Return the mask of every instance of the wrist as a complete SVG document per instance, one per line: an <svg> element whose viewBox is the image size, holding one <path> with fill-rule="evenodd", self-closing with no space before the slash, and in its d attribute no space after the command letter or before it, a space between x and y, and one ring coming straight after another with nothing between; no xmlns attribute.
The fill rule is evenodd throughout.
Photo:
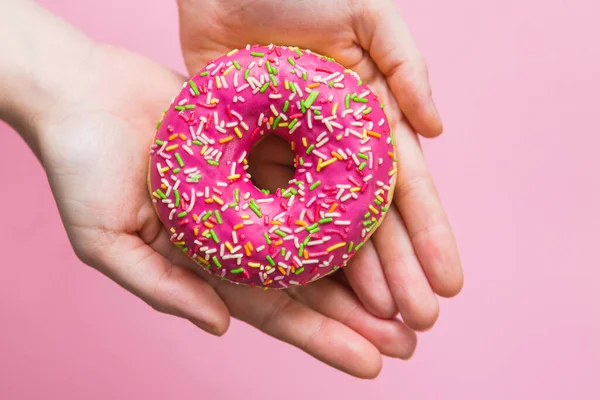
<svg viewBox="0 0 600 400"><path fill-rule="evenodd" d="M53 110L59 110L62 104L67 103L71 92L76 86L74 80L80 73L81 67L92 53L95 46L94 42L83 35L66 23L33 2L24 0L0 3L0 35L4 40L0 41L0 119L4 120L18 131L36 153L41 127L52 117Z"/></svg>

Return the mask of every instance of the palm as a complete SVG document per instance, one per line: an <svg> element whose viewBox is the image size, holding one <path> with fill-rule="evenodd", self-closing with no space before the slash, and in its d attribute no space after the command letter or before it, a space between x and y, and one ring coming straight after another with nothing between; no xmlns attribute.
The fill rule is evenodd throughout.
<svg viewBox="0 0 600 400"><path fill-rule="evenodd" d="M383 318L393 318L399 310L407 324L415 329L426 329L432 326L437 317L438 307L434 292L445 296L457 294L462 284L462 276L456 248L449 225L426 168L416 135L399 110L404 111L413 126L421 128L436 124L428 104L420 96L427 87L411 81L427 74L425 68L415 69L415 58L420 57L402 24L387 0L308 0L303 2L274 0L180 0L181 41L188 70L193 75L210 61L234 48L242 47L249 43L291 45L307 48L332 57L345 66L354 70L381 97L396 135L399 170L395 200L396 208L392 208L372 238L356 255L344 272L352 288L366 308L373 314ZM269 188L285 186L285 179L291 176L292 154L284 141L269 136L255 150L250 162L253 179L258 185Z"/></svg>

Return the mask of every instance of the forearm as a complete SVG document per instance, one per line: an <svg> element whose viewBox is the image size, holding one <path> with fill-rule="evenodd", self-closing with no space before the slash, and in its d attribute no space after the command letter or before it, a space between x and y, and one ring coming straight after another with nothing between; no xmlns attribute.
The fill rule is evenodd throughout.
<svg viewBox="0 0 600 400"><path fill-rule="evenodd" d="M72 78L93 50L93 42L69 25L38 5L28 0L0 1L0 119L4 120L17 130L35 151L37 144L37 132L40 121L48 115L50 110L58 106L73 87Z"/></svg>

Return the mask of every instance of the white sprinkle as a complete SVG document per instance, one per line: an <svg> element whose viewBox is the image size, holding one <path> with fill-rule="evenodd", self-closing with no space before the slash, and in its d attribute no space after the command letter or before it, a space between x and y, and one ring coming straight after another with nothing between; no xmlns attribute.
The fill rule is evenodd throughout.
<svg viewBox="0 0 600 400"><path fill-rule="evenodd" d="M379 121L378 126L382 127L381 126L385 123L385 119L383 118Z"/></svg>
<svg viewBox="0 0 600 400"><path fill-rule="evenodd" d="M339 225L346 226L351 224L351 221L341 220L336 220L335 222L334 220L334 225Z"/></svg>
<svg viewBox="0 0 600 400"><path fill-rule="evenodd" d="M258 124L259 127L262 126L262 122L264 119L264 113L261 113L259 117Z"/></svg>
<svg viewBox="0 0 600 400"><path fill-rule="evenodd" d="M329 158L317 150L313 150L313 152L312 153L316 155L320 158L326 161Z"/></svg>
<svg viewBox="0 0 600 400"><path fill-rule="evenodd" d="M326 144L329 140L329 138L326 138L324 139L318 143L316 144L316 148L319 148Z"/></svg>
<svg viewBox="0 0 600 400"><path fill-rule="evenodd" d="M311 207L311 206L314 202L315 200L316 202L316 196L314 196L306 205L306 207ZM303 212L305 211L304 209ZM301 219L302 221L302 218Z"/></svg>
<svg viewBox="0 0 600 400"><path fill-rule="evenodd" d="M328 132L324 131L317 137L316 141L318 142L322 140L327 134L327 133Z"/></svg>
<svg viewBox="0 0 600 400"><path fill-rule="evenodd" d="M270 106L270 109L275 116L278 116L279 114L274 105L272 103Z"/></svg>
<svg viewBox="0 0 600 400"><path fill-rule="evenodd" d="M211 72L211 76L212 76L216 75L223 66L225 64L222 62L214 69L215 70Z"/></svg>
<svg viewBox="0 0 600 400"><path fill-rule="evenodd" d="M271 93L270 95L269 93L269 98L272 99L280 99L282 98L282 94L277 94Z"/></svg>
<svg viewBox="0 0 600 400"><path fill-rule="evenodd" d="M366 90L359 95L356 97L363 98L370 94L370 91L368 90Z"/></svg>
<svg viewBox="0 0 600 400"><path fill-rule="evenodd" d="M343 111L341 116L345 118L348 114L352 114L354 111L351 109L345 109L347 110Z"/></svg>
<svg viewBox="0 0 600 400"><path fill-rule="evenodd" d="M169 220L172 220L172 218L174 214L176 211L175 209L172 209L169 215Z"/></svg>
<svg viewBox="0 0 600 400"><path fill-rule="evenodd" d="M346 195L341 198L341 201L344 202L348 200L351 196L354 193L350 193Z"/></svg>
<svg viewBox="0 0 600 400"><path fill-rule="evenodd" d="M299 122L295 124L291 130L290 128L289 134L293 134L295 131L296 130L302 125L302 122Z"/></svg>
<svg viewBox="0 0 600 400"><path fill-rule="evenodd" d="M270 203L274 201L274 198L264 198L262 199L257 199L256 202L257 204Z"/></svg>

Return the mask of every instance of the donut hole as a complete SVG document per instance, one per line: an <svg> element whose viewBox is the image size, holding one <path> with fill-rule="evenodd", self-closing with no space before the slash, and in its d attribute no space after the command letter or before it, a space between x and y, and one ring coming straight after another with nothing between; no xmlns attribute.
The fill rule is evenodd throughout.
<svg viewBox="0 0 600 400"><path fill-rule="evenodd" d="M290 143L276 135L269 134L264 136L261 140L254 145L249 154L248 159L249 166L248 171L251 176L251 180L256 187L261 190L269 190L271 194L278 189L282 189L289 186L289 181L295 176L294 159L294 153L291 149Z"/></svg>

